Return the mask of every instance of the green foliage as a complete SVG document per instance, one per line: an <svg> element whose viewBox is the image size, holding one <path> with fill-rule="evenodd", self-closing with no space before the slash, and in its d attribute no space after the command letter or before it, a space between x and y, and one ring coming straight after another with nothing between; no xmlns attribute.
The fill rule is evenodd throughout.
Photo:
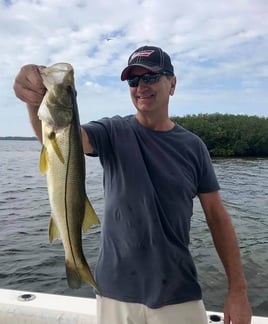
<svg viewBox="0 0 268 324"><path fill-rule="evenodd" d="M189 115L182 117L172 117L171 119L200 137L206 144L211 155L215 157L230 157L234 156L245 157L268 157L268 118L260 117L256 116L238 115L222 114L216 113L214 114L209 114Z"/></svg>

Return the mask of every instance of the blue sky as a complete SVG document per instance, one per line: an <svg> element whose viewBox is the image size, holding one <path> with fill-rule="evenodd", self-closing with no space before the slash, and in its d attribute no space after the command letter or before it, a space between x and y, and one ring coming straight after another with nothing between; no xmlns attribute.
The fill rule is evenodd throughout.
<svg viewBox="0 0 268 324"><path fill-rule="evenodd" d="M2 41L0 82L0 136L33 136L24 104L15 97L13 90L13 82L21 66L30 63L49 65L59 62L68 62L74 66L81 123L106 116L131 114L135 112L130 99L127 83L120 81L120 75L131 52L141 45L155 45L161 47L170 54L178 80L176 91L170 102L170 116L183 116L187 114L212 113L222 113L256 115L268 117L268 0L209 0L197 1L167 0L163 1L153 0L115 0L111 1L103 0L93 1L79 0L43 0L36 1L9 0L0 2L0 36Z"/></svg>

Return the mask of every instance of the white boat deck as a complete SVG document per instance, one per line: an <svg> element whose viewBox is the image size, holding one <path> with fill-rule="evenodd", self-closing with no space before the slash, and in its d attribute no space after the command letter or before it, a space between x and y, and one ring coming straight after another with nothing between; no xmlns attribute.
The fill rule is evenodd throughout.
<svg viewBox="0 0 268 324"><path fill-rule="evenodd" d="M85 298L48 294L14 290L0 289L0 324L75 324L96 324L96 300L92 298ZM223 316L221 313L213 312L207 312L208 316L208 323L223 323ZM268 318L264 317L253 317L252 324L268 324Z"/></svg>

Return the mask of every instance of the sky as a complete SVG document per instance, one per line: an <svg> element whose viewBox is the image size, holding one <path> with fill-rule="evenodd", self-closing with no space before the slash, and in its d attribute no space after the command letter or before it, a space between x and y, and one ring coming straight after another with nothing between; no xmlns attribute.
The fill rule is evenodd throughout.
<svg viewBox="0 0 268 324"><path fill-rule="evenodd" d="M126 66L128 58L135 49L143 45L159 46L171 56L177 79L176 92L170 100L169 112L171 116L218 113L255 115L268 118L268 0L163 0L96 0L34 0L0 0L0 37L1 41L0 60L0 136L33 136L25 104L16 97L13 90L14 79L22 66L26 64L35 64L48 66L60 62L68 62L74 67L79 110L81 123L109 116L134 114L135 110L130 98L128 84L120 80L121 71Z"/></svg>

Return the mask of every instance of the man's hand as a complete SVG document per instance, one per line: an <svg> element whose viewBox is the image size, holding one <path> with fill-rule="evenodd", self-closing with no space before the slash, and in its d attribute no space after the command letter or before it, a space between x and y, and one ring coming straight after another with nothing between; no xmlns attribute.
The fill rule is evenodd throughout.
<svg viewBox="0 0 268 324"><path fill-rule="evenodd" d="M237 289L235 292L229 292L226 299L224 310L224 324L250 324L251 322L252 311L249 303L247 294L246 290L240 291L240 293Z"/></svg>
<svg viewBox="0 0 268 324"><path fill-rule="evenodd" d="M37 65L30 64L22 67L15 80L14 86L14 90L17 97L26 103L27 109L28 109L29 117L31 123L34 131L39 141L42 142L42 134L41 123L37 115L38 109L46 92L46 88L45 88Z"/></svg>
<svg viewBox="0 0 268 324"><path fill-rule="evenodd" d="M39 70L37 65L30 64L22 67L15 80L14 86L14 90L17 97L28 104L30 106L39 107L47 88L44 87L42 79L40 75Z"/></svg>

